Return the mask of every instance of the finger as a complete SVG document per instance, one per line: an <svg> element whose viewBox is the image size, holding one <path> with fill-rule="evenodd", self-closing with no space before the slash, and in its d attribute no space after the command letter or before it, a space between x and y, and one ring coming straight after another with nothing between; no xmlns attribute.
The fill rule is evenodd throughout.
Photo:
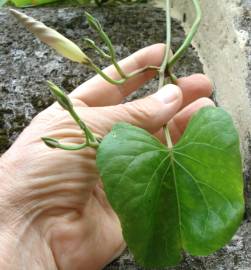
<svg viewBox="0 0 251 270"><path fill-rule="evenodd" d="M112 85L106 81L100 76L98 75L89 80L74 90L70 95L73 98L79 99L85 103L89 106L102 106L115 105L120 103L124 98L144 84L144 83L152 78L156 75L156 71L147 71L135 77L130 79L124 84L119 86L115 85ZM140 50L123 60L118 63L126 74L149 65L154 66L160 66L163 58L165 44L156 44ZM115 79L119 78L116 70L114 66L110 66L104 70L107 75Z"/></svg>
<svg viewBox="0 0 251 270"><path fill-rule="evenodd" d="M180 107L182 103L182 96L180 88L174 85L167 85L156 93L148 97L131 102L114 106L100 107L96 108L92 111L97 115L92 117L92 122L88 123L94 128L94 132L98 133L102 136L109 132L114 124L120 122L126 122L131 124L145 129L152 133L156 132L176 114Z"/></svg>
<svg viewBox="0 0 251 270"><path fill-rule="evenodd" d="M202 108L208 106L215 106L215 105L211 99L207 98L200 98L187 106L184 108L179 112L169 121L168 126L171 136L173 144L177 143L180 138L184 132L192 116ZM159 138L162 143L166 143L166 140L162 129L161 129L154 135Z"/></svg>
<svg viewBox="0 0 251 270"><path fill-rule="evenodd" d="M195 74L187 77L183 77L178 79L178 86L182 89L183 99L183 103L181 107L182 108L186 106L192 102L202 97L207 97L211 96L213 89L212 85L208 77L202 74ZM113 89L110 98L109 96L110 101L105 104L101 103L104 101L98 99L94 101L94 97L91 92L93 89L90 88L83 91L86 91L85 95L87 95L85 99L92 101L88 103L88 101L85 102L79 98L83 95L82 90L82 86L84 88L88 86L83 86L89 84L90 81L94 80L93 83L96 83L95 77L78 88L70 94L72 102L73 102L74 106L96 106L109 105L109 103L113 103L118 104L115 101L116 99L119 100L115 90ZM55 108L61 108L58 103L55 103L49 107ZM151 73L153 74L153 72L148 72L144 76L151 78ZM103 89L105 91L109 91L110 87L115 87L108 83L109 89ZM99 89L99 90L102 94L102 89ZM161 45L160 43L156 45ZM140 80L142 78L137 78ZM133 88L130 90L133 91ZM88 91L89 97L87 94ZM107 93L103 93L105 95Z"/></svg>
<svg viewBox="0 0 251 270"><path fill-rule="evenodd" d="M196 100L202 97L207 97L211 96L213 89L212 85L208 77L202 74L196 74L178 79L178 85L182 90L183 98L183 102L182 107L184 107Z"/></svg>

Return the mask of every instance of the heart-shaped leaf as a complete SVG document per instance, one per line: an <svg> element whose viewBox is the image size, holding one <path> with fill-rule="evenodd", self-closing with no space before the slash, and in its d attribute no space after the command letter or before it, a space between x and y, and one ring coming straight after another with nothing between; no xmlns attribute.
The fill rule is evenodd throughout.
<svg viewBox="0 0 251 270"><path fill-rule="evenodd" d="M103 140L98 150L97 157L97 163L108 199L121 220L124 237L137 262L146 267L161 267L175 265L182 259L181 252L185 251L193 255L207 255L217 250L223 246L230 240L240 224L244 209L242 169L238 135L231 118L225 111L219 108L206 107L194 115L180 141L170 150L156 139L144 130L125 123L116 124L111 131Z"/></svg>

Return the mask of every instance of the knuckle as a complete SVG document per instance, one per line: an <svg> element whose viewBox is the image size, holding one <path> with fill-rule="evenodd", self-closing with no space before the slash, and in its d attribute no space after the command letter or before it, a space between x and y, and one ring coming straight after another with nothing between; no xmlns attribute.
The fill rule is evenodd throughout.
<svg viewBox="0 0 251 270"><path fill-rule="evenodd" d="M130 104L128 104L127 108L131 116L136 120L141 122L142 121L149 119L149 120L154 118L156 114L155 105L153 100L149 98L144 98L146 99L142 100L135 101Z"/></svg>

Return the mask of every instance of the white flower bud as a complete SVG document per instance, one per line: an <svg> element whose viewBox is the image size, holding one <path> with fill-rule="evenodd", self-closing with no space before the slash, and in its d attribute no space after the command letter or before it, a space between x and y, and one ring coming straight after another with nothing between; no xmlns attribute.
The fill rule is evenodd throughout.
<svg viewBox="0 0 251 270"><path fill-rule="evenodd" d="M39 39L54 49L60 54L65 57L75 62L89 65L90 61L91 61L81 49L74 43L53 29L48 27L44 24L18 11L11 9L12 14L31 32Z"/></svg>

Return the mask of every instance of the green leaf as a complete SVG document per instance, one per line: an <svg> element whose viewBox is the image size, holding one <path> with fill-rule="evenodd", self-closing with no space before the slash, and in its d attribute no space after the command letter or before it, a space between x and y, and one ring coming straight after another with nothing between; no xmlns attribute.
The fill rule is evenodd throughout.
<svg viewBox="0 0 251 270"><path fill-rule="evenodd" d="M0 7L1 7L7 3L9 1L7 0L0 0Z"/></svg>
<svg viewBox="0 0 251 270"><path fill-rule="evenodd" d="M217 250L229 242L242 220L244 207L242 169L238 135L231 118L225 111L219 108L206 107L195 114L179 142L172 150L168 150L166 146L161 144L158 140L142 129L124 123L116 124L111 131L103 140L98 150L97 157L97 163L108 199L121 220L124 237L137 262L146 267L160 267L176 265L182 259L181 252L185 251L193 255L207 255Z"/></svg>
<svg viewBox="0 0 251 270"><path fill-rule="evenodd" d="M11 2L15 4L16 7L20 7L35 6L49 3L54 2L59 0L11 0Z"/></svg>

